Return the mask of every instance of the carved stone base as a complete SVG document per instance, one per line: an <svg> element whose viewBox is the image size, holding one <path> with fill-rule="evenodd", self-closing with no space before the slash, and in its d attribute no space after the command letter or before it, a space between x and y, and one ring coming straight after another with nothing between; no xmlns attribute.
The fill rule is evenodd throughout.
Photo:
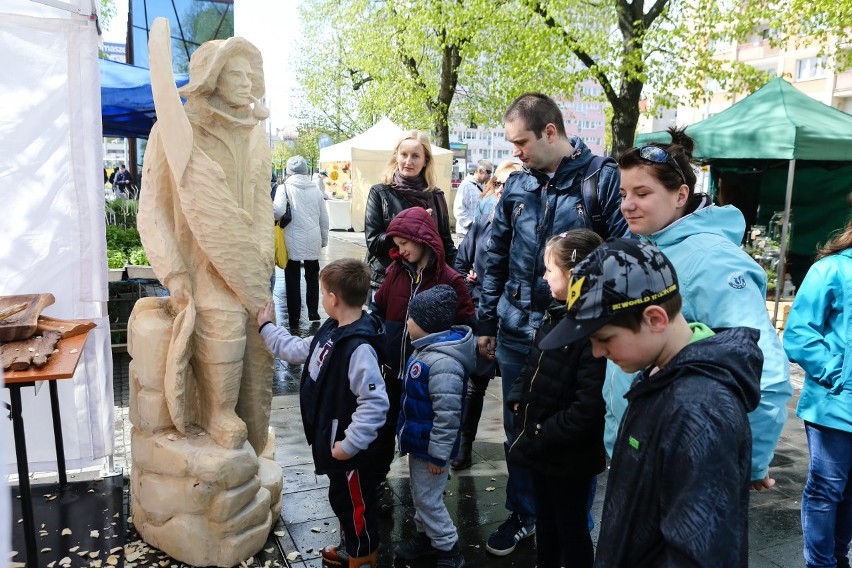
<svg viewBox="0 0 852 568"><path fill-rule="evenodd" d="M131 481L132 521L144 541L182 562L198 566L233 566L257 553L263 546L281 510L282 470L274 459L274 434L271 429L263 452L259 457L248 442L238 449L224 449L198 427L189 427L185 433L179 432L172 424L163 390L164 362L171 333L171 322L164 299L153 298L138 302L129 325L131 334L130 349L134 360L130 366L130 405L132 462Z"/></svg>

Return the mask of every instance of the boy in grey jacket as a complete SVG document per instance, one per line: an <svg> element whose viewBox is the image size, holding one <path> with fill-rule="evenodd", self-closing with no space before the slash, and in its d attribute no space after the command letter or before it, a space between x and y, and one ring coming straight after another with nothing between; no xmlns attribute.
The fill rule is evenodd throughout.
<svg viewBox="0 0 852 568"><path fill-rule="evenodd" d="M457 531L444 503L443 494L448 478L447 463L458 451L463 401L467 377L475 367L475 343L472 331L468 326L450 326L455 318L457 295L451 286L439 285L415 296L409 304L407 326L415 350L406 364L397 433L401 453L408 453L411 492L416 512L414 517L416 536L395 548L395 555L402 560L410 560L429 554L438 554L437 568L458 568L464 566L464 558L459 547Z"/></svg>

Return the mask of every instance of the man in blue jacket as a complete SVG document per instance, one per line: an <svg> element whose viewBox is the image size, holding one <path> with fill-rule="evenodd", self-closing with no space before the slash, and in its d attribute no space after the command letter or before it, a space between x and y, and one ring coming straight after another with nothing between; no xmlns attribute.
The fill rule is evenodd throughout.
<svg viewBox="0 0 852 568"><path fill-rule="evenodd" d="M522 161L525 169L508 177L503 195L495 210L479 306L479 350L482 355L497 359L501 373L504 398L524 366L534 335L552 301L549 289L543 278L545 243L552 236L575 228L594 228L583 198L582 185L594 155L578 137L567 138L561 110L552 99L541 93L526 93L515 99L504 115L505 136L514 146L514 156ZM486 548L490 553L501 556L510 554L518 542L534 534L535 514L528 470L509 463L506 506L512 515L489 537ZM620 212L619 174L614 162L603 165L597 176L597 200L606 232L602 238L627 236L627 225ZM513 413L504 408L504 428L508 445L512 433Z"/></svg>

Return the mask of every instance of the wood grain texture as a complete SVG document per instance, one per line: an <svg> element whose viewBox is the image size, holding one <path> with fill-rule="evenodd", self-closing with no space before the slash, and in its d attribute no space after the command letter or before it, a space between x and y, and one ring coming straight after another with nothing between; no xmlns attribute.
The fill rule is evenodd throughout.
<svg viewBox="0 0 852 568"><path fill-rule="evenodd" d="M22 303L26 304L26 308L13 314L0 322L0 342L16 341L29 338L37 332L38 318L44 309L55 302L54 294L29 294L6 296L0 296L0 311L17 306Z"/></svg>

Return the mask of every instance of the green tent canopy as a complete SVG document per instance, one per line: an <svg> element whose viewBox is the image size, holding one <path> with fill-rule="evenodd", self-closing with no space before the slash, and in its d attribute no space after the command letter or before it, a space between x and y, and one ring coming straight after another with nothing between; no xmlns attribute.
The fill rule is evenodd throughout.
<svg viewBox="0 0 852 568"><path fill-rule="evenodd" d="M779 262L778 279L783 283L786 254L793 254L793 263L804 263L815 254L817 245L826 241L832 232L845 226L850 211L847 198L852 190L852 115L824 104L799 91L784 79L774 78L761 88L721 113L687 127L686 131L695 141L694 157L697 162L711 165L712 185L737 189L747 222L766 225L775 211L784 211L782 242L787 242L792 211L794 223L789 248ZM671 138L664 131L637 135L636 145L658 142L669 143Z"/></svg>
<svg viewBox="0 0 852 568"><path fill-rule="evenodd" d="M801 92L782 78L774 78L758 90L719 114L687 127L686 132L697 141L694 156L697 160L710 163L721 160L803 160L852 162L852 115L824 104ZM668 135L663 132L637 135L636 144L640 145L653 141L670 141Z"/></svg>

